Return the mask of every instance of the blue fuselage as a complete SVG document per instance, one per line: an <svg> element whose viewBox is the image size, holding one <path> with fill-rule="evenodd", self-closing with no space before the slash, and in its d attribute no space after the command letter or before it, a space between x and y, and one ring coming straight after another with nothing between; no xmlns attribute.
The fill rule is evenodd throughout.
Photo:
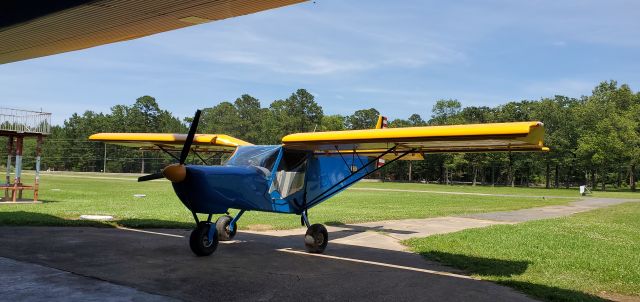
<svg viewBox="0 0 640 302"><path fill-rule="evenodd" d="M362 176L375 168L375 163L369 163L370 158L362 156L320 155L302 151L288 150L280 146L240 146L224 166L186 165L187 176L183 182L173 184L175 192L185 206L195 213L215 214L228 212L228 209L251 210L299 214L303 211L318 204L351 185Z"/></svg>

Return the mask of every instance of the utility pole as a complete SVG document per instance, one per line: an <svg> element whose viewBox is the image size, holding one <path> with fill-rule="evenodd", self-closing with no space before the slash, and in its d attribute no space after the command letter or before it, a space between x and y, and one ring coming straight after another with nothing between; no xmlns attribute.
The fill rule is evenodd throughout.
<svg viewBox="0 0 640 302"><path fill-rule="evenodd" d="M142 174L146 173L144 172L145 164L144 151L141 151L141 159L142 157L141 166L141 174Z"/></svg>
<svg viewBox="0 0 640 302"><path fill-rule="evenodd" d="M105 142L104 144L104 148L103 165L103 173L106 173L107 157L107 146Z"/></svg>
<svg viewBox="0 0 640 302"><path fill-rule="evenodd" d="M409 182L413 181L412 180L412 163L413 162L409 161L409 164L408 169L409 167L408 171L409 169L408 178Z"/></svg>

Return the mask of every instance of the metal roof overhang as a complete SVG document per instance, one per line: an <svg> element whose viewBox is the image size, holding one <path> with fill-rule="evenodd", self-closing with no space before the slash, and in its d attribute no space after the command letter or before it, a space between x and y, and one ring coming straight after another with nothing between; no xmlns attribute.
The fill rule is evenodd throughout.
<svg viewBox="0 0 640 302"><path fill-rule="evenodd" d="M197 24L244 15L306 1L307 0L153 0L147 1L135 0L4 0L0 2L0 64L7 63L93 47L100 45L133 39Z"/></svg>

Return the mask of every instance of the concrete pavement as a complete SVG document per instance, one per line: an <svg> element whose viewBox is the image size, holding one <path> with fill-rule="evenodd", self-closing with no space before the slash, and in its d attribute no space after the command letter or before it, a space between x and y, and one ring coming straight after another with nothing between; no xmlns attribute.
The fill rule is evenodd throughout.
<svg viewBox="0 0 640 302"><path fill-rule="evenodd" d="M54 302L61 301L103 301L107 302L116 301L155 301L162 302L179 301L173 298L146 293L129 287L118 285L112 283L59 270L35 264L18 261L6 258L0 257L0 301L50 301Z"/></svg>
<svg viewBox="0 0 640 302"><path fill-rule="evenodd" d="M96 297L115 297L113 301L126 301L175 299L191 301L409 301L533 301L529 297L503 286L471 278L458 271L424 259L420 256L406 251L400 240L493 225L563 216L630 201L624 200L591 198L561 206L552 206L516 211L468 215L464 217L446 217L375 222L329 227L331 242L323 256L303 253L303 229L260 232L239 232L236 241L221 243L213 257L194 257L189 250L187 240L190 230L144 230L93 228L47 227L0 227L0 256L14 260L0 258L0 272L13 272L0 279L0 297L11 297L11 301L27 301L36 296L22 295L25 288L33 288L29 293L36 294L40 289L54 288L46 292L50 300L83 300L87 293L96 293ZM526 270L528 263L504 263L505 267L514 268L506 274L520 274ZM493 266L501 260L486 259Z"/></svg>
<svg viewBox="0 0 640 302"><path fill-rule="evenodd" d="M215 254L209 257L195 257L188 248L188 230L153 230L154 233L143 233L126 230L101 228L39 227L2 227L0 231L0 257L36 264L90 278L128 287L136 291L188 301L533 301L526 296L512 289L488 282L474 279L434 262L426 261L419 255L398 251L341 244L332 241L323 256L311 255L303 252L303 234L285 236L242 232L237 235L238 240L230 243L220 244ZM13 293L16 301L28 301L20 298L21 282L17 279L2 283L3 292ZM352 235L361 230L345 230L330 233L331 238L340 238ZM135 300L135 296L127 296L120 291L114 291L113 295L121 301ZM51 290L50 295L58 300L68 296L58 296ZM64 285L83 289L82 284ZM0 272L5 269L0 261Z"/></svg>

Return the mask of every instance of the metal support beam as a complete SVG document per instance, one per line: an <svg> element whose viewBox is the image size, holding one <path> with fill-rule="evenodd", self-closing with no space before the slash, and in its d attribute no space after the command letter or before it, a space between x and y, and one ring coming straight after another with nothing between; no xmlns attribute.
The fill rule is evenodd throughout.
<svg viewBox="0 0 640 302"><path fill-rule="evenodd" d="M231 233L232 232L236 229L236 224L237 222L243 214L244 214L245 210L241 210L232 220L229 225L229 229Z"/></svg>
<svg viewBox="0 0 640 302"><path fill-rule="evenodd" d="M5 182L8 187L11 183L11 171L13 152L13 143L14 139L13 136L8 136L7 147L7 156L6 173L6 177ZM9 189L5 187L5 200L8 200L10 196L9 195Z"/></svg>
<svg viewBox="0 0 640 302"><path fill-rule="evenodd" d="M16 137L15 160L14 186L12 201L16 202L17 200L22 198L22 189L17 188L22 185L21 180L22 165L23 145L23 136L18 136Z"/></svg>
<svg viewBox="0 0 640 302"><path fill-rule="evenodd" d="M310 227L310 223L308 219L308 215L307 210L304 210L301 214L301 219L304 225L308 228Z"/></svg>
<svg viewBox="0 0 640 302"><path fill-rule="evenodd" d="M108 144L104 143L104 147L103 164L103 173L106 173L107 171L106 167L107 165L107 145Z"/></svg>
<svg viewBox="0 0 640 302"><path fill-rule="evenodd" d="M35 172L34 193L34 202L37 202L39 193L40 170L41 168L41 157L43 140L43 136L39 135L37 138L36 145L36 155Z"/></svg>

